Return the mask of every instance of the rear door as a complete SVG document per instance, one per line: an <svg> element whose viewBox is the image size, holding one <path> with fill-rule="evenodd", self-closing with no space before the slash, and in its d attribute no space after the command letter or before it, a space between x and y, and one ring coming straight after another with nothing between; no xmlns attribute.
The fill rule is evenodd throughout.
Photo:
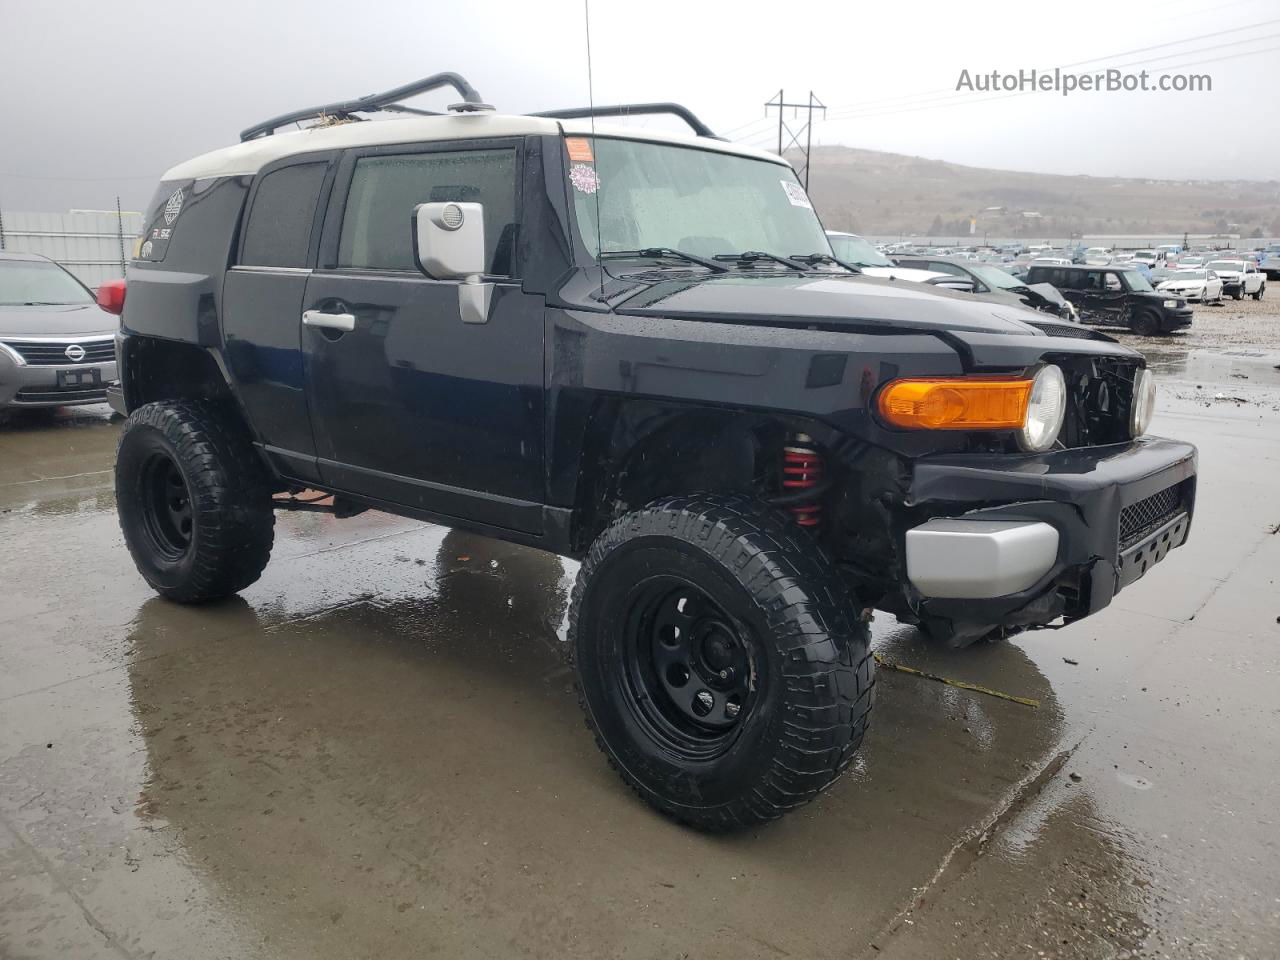
<svg viewBox="0 0 1280 960"><path fill-rule="evenodd" d="M316 481L316 451L308 410L300 335L302 300L318 240L322 196L327 190L335 167L335 155L310 155L290 159L264 168L250 194L234 265L226 273L223 291L224 354L241 400L258 437L284 474L303 480Z"/></svg>
<svg viewBox="0 0 1280 960"><path fill-rule="evenodd" d="M545 492L543 445L543 298L522 292L516 240L520 224L522 143L515 139L366 148L348 152L340 164L324 229L319 265L307 282L302 309L350 319L348 331L307 325L302 334L308 374L308 394L323 479L332 487L450 518L530 533L541 533ZM412 217L415 204L451 200L484 204L488 280L495 283L488 322L464 324L459 314L459 282L429 279L417 269L412 247Z"/></svg>

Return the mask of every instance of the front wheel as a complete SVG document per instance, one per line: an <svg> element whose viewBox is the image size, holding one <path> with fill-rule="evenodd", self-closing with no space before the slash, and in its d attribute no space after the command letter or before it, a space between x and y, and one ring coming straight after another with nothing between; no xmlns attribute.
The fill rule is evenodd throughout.
<svg viewBox="0 0 1280 960"><path fill-rule="evenodd" d="M121 433L115 468L117 511L125 541L142 576L162 596L181 603L207 601L231 595L256 581L267 563L273 543L274 517L266 474L239 419L219 405L201 401L166 401L147 404L132 412Z"/></svg>
<svg viewBox="0 0 1280 960"><path fill-rule="evenodd" d="M1132 331L1138 335L1147 337L1156 335L1160 329L1160 319L1158 314L1150 310L1144 310L1134 317L1131 324Z"/></svg>
<svg viewBox="0 0 1280 960"><path fill-rule="evenodd" d="M1242 284L1232 294L1233 299L1239 301L1244 299L1245 292Z"/></svg>
<svg viewBox="0 0 1280 960"><path fill-rule="evenodd" d="M576 665L581 703L598 744L625 781L659 811L700 829L724 832L771 820L808 801L834 781L851 760L864 734L873 698L874 669L867 630L837 572L810 535L771 508L744 496L695 495L662 500L619 518L595 540L579 572L570 609L570 643Z"/></svg>

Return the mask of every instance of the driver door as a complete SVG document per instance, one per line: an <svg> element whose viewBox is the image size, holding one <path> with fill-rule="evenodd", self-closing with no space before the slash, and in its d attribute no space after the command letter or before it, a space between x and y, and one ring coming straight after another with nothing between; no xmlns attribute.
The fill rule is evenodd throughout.
<svg viewBox="0 0 1280 960"><path fill-rule="evenodd" d="M325 223L320 262L305 286L303 340L307 366L307 392L322 477L328 486L440 517L533 534L542 533L545 496L543 428L543 298L522 291L515 238L520 216L521 141L487 140L351 150L341 161ZM494 284L487 321L466 323L460 318L459 281L430 279L418 268L413 247L414 206L443 201L483 204L486 278Z"/></svg>

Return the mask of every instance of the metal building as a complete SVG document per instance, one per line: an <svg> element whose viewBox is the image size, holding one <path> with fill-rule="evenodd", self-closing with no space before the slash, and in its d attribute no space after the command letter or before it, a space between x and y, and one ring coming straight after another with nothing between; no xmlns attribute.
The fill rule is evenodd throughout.
<svg viewBox="0 0 1280 960"><path fill-rule="evenodd" d="M0 236L6 251L35 253L51 258L68 269L91 289L106 281L124 276L123 264L132 257L135 241L143 229L141 212L124 212L118 219L116 211L74 210L67 213L41 213L4 210L0 214Z"/></svg>

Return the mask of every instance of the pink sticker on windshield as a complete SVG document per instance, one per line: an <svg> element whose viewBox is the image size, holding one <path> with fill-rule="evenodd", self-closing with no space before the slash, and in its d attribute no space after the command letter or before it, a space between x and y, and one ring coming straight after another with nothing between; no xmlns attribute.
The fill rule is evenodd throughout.
<svg viewBox="0 0 1280 960"><path fill-rule="evenodd" d="M570 170L569 175L573 187L580 192L590 195L596 193L600 186L600 179L596 171L585 163L573 164Z"/></svg>

